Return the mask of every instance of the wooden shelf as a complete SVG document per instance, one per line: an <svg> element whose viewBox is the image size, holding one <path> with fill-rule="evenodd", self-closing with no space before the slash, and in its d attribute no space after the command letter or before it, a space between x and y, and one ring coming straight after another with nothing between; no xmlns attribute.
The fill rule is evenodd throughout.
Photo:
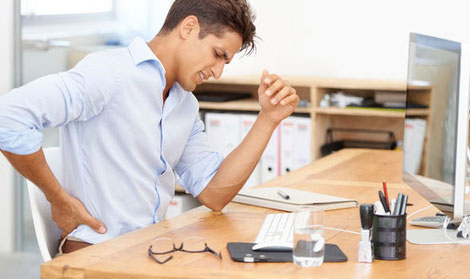
<svg viewBox="0 0 470 279"><path fill-rule="evenodd" d="M317 108L312 110L318 114L336 115L359 116L383 117L400 118L405 117L405 110L399 111L400 110L394 111L386 109L360 108L348 108L344 109L340 108ZM413 109L407 111L409 116L430 116L430 109Z"/></svg>
<svg viewBox="0 0 470 279"><path fill-rule="evenodd" d="M381 117L404 118L406 113L403 111L395 111L375 109L361 108L333 108L317 108L313 111L318 114L334 115L357 116L362 116Z"/></svg>
<svg viewBox="0 0 470 279"><path fill-rule="evenodd" d="M242 111L253 111L257 112L261 109L257 100L249 99L251 100L243 100L224 102L199 102L200 109L209 110L221 110ZM309 108L300 107L295 110L295 113L311 113L313 109Z"/></svg>
<svg viewBox="0 0 470 279"><path fill-rule="evenodd" d="M426 167L428 148L429 129L431 124L431 114L432 108L431 99L434 88L428 85L421 86L417 85L409 86L404 82L369 80L335 79L298 76L285 76L284 79L288 81L291 86L295 88L300 99L311 104L308 108L303 107L296 109L295 113L305 113L310 115L311 123L311 157L313 161L321 156L320 149L325 142L327 128L341 128L368 129L382 131L393 131L396 140L403 140L405 111L401 110L362 108L319 108L320 101L325 95L340 91L352 95L367 98L373 97L377 91L386 91L400 93L408 92L407 98L410 102L427 106L427 109L414 109L406 111L407 116L417 117L427 120L427 131L423 152L423 164L420 172L424 174ZM216 92L231 92L250 93L253 98L221 103L199 102L201 110L238 111L245 111L258 112L260 108L257 99L259 80L259 76L241 76L239 77L229 77L204 83L198 87L194 94L205 91ZM341 140L354 140L358 136L350 133L341 135Z"/></svg>
<svg viewBox="0 0 470 279"><path fill-rule="evenodd" d="M200 109L222 110L248 111L259 111L260 108L258 103L256 101L252 100L246 100L242 101L238 101L218 102L199 102Z"/></svg>
<svg viewBox="0 0 470 279"><path fill-rule="evenodd" d="M426 116L426 117L431 115L431 111L428 109L409 109L407 112L408 115L411 116Z"/></svg>

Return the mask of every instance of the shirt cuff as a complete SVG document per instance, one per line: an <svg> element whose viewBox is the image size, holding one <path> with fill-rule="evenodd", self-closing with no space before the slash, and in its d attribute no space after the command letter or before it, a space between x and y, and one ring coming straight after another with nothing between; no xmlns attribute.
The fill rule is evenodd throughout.
<svg viewBox="0 0 470 279"><path fill-rule="evenodd" d="M30 129L26 129L22 131L12 130L13 129L0 128L0 149L12 153L19 155L28 155L36 152L40 149L43 136L41 132L34 128Z"/></svg>

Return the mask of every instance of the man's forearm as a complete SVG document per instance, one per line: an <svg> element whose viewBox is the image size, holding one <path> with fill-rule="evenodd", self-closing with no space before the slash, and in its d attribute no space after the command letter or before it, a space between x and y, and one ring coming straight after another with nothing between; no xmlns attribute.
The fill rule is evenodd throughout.
<svg viewBox="0 0 470 279"><path fill-rule="evenodd" d="M9 161L14 168L25 177L36 185L42 190L49 202L56 200L66 193L57 180L47 164L42 148L35 153L28 155L19 155L2 150L1 151Z"/></svg>
<svg viewBox="0 0 470 279"><path fill-rule="evenodd" d="M260 113L252 127L247 135L240 145L231 152L225 159L220 166L216 174L205 189L198 198L204 204L214 210L219 211L234 197L243 186L256 166L264 150L268 143L270 138L278 123L274 123L261 113Z"/></svg>
<svg viewBox="0 0 470 279"><path fill-rule="evenodd" d="M90 214L82 203L77 199L70 196L64 188L60 184L49 167L45 159L42 149L30 155L18 155L1 150L2 152L14 167L24 176L31 181L41 189L45 195L47 200L51 203L51 207L52 219L62 231L61 238L65 237L81 224L87 225L97 232L102 233L106 233L106 228L102 222L96 219Z"/></svg>
<svg viewBox="0 0 470 279"><path fill-rule="evenodd" d="M281 121L293 113L298 104L299 100L295 90L277 75L271 74L266 70L264 70L260 80L260 85L258 89L258 97L261 110L252 128L243 141L235 150L230 153L220 166L216 174L206 187L198 197L201 202L208 207L216 211L220 211L238 192L250 176L261 156L274 130Z"/></svg>

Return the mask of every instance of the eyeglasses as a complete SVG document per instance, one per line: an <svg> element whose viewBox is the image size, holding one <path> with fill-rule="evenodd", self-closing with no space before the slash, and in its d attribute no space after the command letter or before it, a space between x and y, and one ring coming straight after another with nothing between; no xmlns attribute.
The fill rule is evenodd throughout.
<svg viewBox="0 0 470 279"><path fill-rule="evenodd" d="M158 259L157 256L169 254L178 251L189 253L198 253L209 252L222 259L221 254L216 252L207 245L205 239L198 237L189 237L184 239L178 247L175 244L172 239L168 238L158 238L154 240L148 249L148 255L155 261L160 264L164 264L173 258L172 255L162 260Z"/></svg>

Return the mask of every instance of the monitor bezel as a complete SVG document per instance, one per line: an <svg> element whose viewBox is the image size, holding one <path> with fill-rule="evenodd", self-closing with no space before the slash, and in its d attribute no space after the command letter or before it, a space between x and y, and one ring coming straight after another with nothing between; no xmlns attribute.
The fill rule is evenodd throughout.
<svg viewBox="0 0 470 279"><path fill-rule="evenodd" d="M468 141L469 118L470 72L470 45L461 43L460 69L459 82L459 105L457 125L458 128L457 137L456 171L454 197L454 219L461 220L465 214L464 210L465 200L466 173Z"/></svg>
<svg viewBox="0 0 470 279"><path fill-rule="evenodd" d="M468 115L469 111L470 79L470 45L462 43L416 33L410 33L409 45L410 43L409 55L411 55L411 43L413 43L454 52L459 54L459 77L457 101L458 103L457 112L457 121L456 154L454 162L455 166L453 196L453 208L451 217L455 220L461 220L465 214L464 210L465 200L465 188L467 157L469 119ZM417 189L422 183L408 173L403 170L403 181L413 189ZM407 82L408 86L410 81L408 71ZM429 200L430 202L439 207L438 205ZM417 192L424 197L418 190ZM409 62L408 67L411 67Z"/></svg>

